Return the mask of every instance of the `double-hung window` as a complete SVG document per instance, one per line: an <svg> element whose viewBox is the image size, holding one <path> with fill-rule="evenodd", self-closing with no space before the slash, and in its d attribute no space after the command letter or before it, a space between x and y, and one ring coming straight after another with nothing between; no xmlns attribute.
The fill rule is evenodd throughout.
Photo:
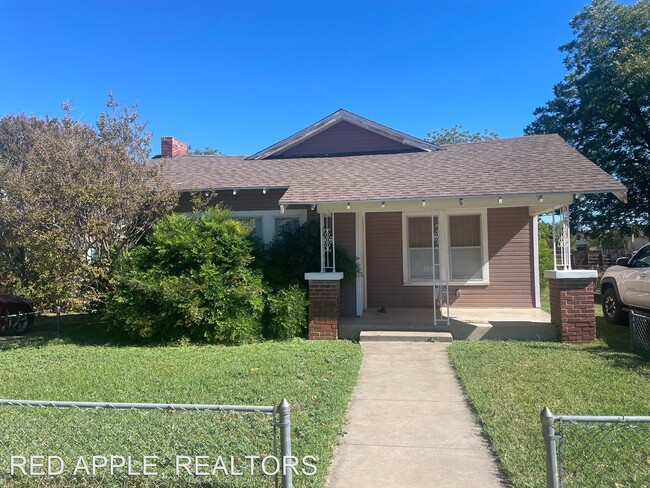
<svg viewBox="0 0 650 488"><path fill-rule="evenodd" d="M480 281L484 279L483 272L483 257L481 219L481 215L453 215L449 217L449 237L450 269L450 277L452 281Z"/></svg>
<svg viewBox="0 0 650 488"><path fill-rule="evenodd" d="M289 225L299 225L303 223L307 220L307 209L288 209L283 214L280 210L236 211L231 211L231 218L235 219L252 228L252 235L259 238L266 244L270 243L274 239L280 235L282 229Z"/></svg>
<svg viewBox="0 0 650 488"><path fill-rule="evenodd" d="M408 229L408 280L412 282L431 282L433 278L433 262L434 256L431 248L435 246L435 267L436 279L439 278L440 267L439 248L437 240L434 245L433 230L437 230L438 224L438 218L429 216L423 217L408 217L407 221Z"/></svg>
<svg viewBox="0 0 650 488"><path fill-rule="evenodd" d="M488 284L488 277L486 245L486 213L470 214L466 213L450 215L443 211L440 216L422 215L406 215L403 220L404 266L404 284L423 285L431 284L432 280L447 280L456 284Z"/></svg>

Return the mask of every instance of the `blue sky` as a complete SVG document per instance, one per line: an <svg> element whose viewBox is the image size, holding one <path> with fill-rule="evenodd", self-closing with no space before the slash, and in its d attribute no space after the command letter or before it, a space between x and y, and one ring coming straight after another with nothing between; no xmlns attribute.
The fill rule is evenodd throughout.
<svg viewBox="0 0 650 488"><path fill-rule="evenodd" d="M172 135L195 147L216 147L226 154L251 154L341 108L422 138L431 130L461 124L472 131L488 128L504 137L518 136L532 119L532 111L551 97L552 87L565 73L558 47L572 38L568 22L587 0L561 0L337 1L258 1L206 2L129 1L37 2L0 0L0 31L3 43L3 74L0 78L0 114L16 113L60 115L60 102L70 100L76 116L92 123L110 91L127 104L139 103L139 113L153 135L153 154L158 154L160 136Z"/></svg>

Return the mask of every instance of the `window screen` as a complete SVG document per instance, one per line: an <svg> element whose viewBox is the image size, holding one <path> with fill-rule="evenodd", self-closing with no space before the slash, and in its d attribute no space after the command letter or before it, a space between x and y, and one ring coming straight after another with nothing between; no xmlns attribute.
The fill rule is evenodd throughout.
<svg viewBox="0 0 650 488"><path fill-rule="evenodd" d="M462 216L449 216L449 225L450 261L451 279L460 281L479 280L483 279L482 269L483 265L481 235L481 219L480 215L464 215Z"/></svg>
<svg viewBox="0 0 650 488"><path fill-rule="evenodd" d="M429 215L428 217L410 217L407 219L408 231L408 275L409 281L432 281L433 277L433 267L432 244L433 239L432 224L432 219ZM439 255L438 244L436 241L435 250L435 264L436 279L439 278ZM433 225L437 227L437 217L433 217Z"/></svg>

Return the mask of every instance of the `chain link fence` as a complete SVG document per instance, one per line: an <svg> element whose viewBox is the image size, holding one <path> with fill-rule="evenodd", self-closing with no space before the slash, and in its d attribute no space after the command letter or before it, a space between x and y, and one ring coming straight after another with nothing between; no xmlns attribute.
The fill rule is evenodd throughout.
<svg viewBox="0 0 650 488"><path fill-rule="evenodd" d="M277 487L290 488L292 484L291 470L283 475L283 460L291 457L290 420L289 406L285 399L279 406L229 406L225 405L52 402L13 400L0 400L0 485L10 487L72 487L120 487L127 486L150 487Z"/></svg>
<svg viewBox="0 0 650 488"><path fill-rule="evenodd" d="M634 352L650 354L650 315L647 315L631 310L629 314L630 324L631 347Z"/></svg>
<svg viewBox="0 0 650 488"><path fill-rule="evenodd" d="M585 487L598 487L633 488L650 487L650 417L564 416L555 416L546 407L541 414L542 429L546 450L546 488Z"/></svg>

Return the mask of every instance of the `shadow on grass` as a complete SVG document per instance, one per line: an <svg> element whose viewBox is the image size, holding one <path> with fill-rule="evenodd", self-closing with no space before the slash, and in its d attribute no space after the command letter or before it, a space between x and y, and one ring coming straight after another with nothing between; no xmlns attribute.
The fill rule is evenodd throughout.
<svg viewBox="0 0 650 488"><path fill-rule="evenodd" d="M650 356L634 353L631 348L630 339L630 329L628 325L621 325L611 324L597 314L596 318L597 334L597 341L593 343L569 345L556 343L552 344L540 342L527 344L532 349L556 349L566 347L575 348L575 352L582 352L596 355L606 361L612 366L626 370L632 370L642 376L650 379Z"/></svg>
<svg viewBox="0 0 650 488"><path fill-rule="evenodd" d="M101 346L114 347L137 346L149 346L170 345L146 339L135 339L120 331L108 329L108 324L103 321L101 315L91 314L63 315L60 320L60 331L57 335L57 317L49 316L36 317L33 325L25 336L0 336L0 352L20 348L38 348L53 344L72 344L82 346Z"/></svg>

